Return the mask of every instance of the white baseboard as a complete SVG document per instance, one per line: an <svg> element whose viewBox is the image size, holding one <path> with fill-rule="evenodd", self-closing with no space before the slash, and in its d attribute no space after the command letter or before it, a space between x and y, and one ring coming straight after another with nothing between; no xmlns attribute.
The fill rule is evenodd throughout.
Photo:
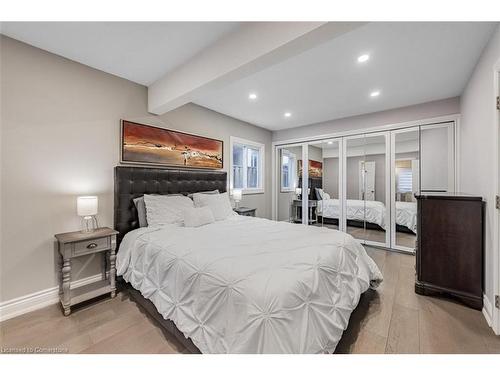
<svg viewBox="0 0 500 375"><path fill-rule="evenodd" d="M492 305L488 298L484 293L483 295L483 307L482 312L489 326L492 327Z"/></svg>
<svg viewBox="0 0 500 375"><path fill-rule="evenodd" d="M40 309L42 308L59 302L59 287L53 287L47 289L0 303L0 322L4 321L23 314ZM98 281L102 279L102 274L98 274L86 278L71 282L72 289Z"/></svg>

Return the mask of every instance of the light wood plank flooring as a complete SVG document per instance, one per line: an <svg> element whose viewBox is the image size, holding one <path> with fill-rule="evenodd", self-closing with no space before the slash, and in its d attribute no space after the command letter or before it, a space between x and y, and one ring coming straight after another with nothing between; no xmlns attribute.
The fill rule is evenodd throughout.
<svg viewBox="0 0 500 375"><path fill-rule="evenodd" d="M337 348L337 353L500 353L500 337L495 336L480 312L445 299L419 296L413 292L414 272L414 256L367 248L369 255L377 262L386 279L378 291L369 291L363 295ZM71 353L184 353L183 349L176 339L162 329L123 292L114 299L103 299L75 310L70 317L63 317L59 306L55 305L0 323L0 348L58 348Z"/></svg>

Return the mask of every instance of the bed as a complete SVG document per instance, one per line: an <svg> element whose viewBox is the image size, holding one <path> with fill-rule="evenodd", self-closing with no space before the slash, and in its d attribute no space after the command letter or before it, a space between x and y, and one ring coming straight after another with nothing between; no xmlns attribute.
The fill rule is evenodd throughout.
<svg viewBox="0 0 500 375"><path fill-rule="evenodd" d="M191 352L212 353L330 353L334 351L363 292L378 285L383 280L380 271L361 245L347 234L320 227L304 226L258 218L230 215L227 219L196 228L189 228L174 224L155 227L139 228L132 199L144 194L192 193L205 190L226 189L225 172L203 171L164 170L149 168L115 167L115 225L120 243L117 258L117 268L137 302L142 305L168 330L173 333Z"/></svg>
<svg viewBox="0 0 500 375"><path fill-rule="evenodd" d="M386 208L384 203L377 201L347 200L347 220L355 222L363 222L365 219L367 223L374 224L384 230L386 229ZM417 230L417 210L416 203L412 202L396 202L396 219L397 229L405 228L415 234ZM318 200L316 212L318 216L329 219L338 219L340 214L339 211L339 199L325 199L323 200Z"/></svg>

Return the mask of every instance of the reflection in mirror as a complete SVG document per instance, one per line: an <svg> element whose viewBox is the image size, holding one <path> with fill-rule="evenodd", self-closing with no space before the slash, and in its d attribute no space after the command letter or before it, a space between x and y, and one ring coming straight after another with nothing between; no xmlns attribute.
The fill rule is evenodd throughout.
<svg viewBox="0 0 500 375"><path fill-rule="evenodd" d="M346 139L346 179L345 183L346 189L346 201L345 205L346 215L346 231L354 237L361 240L365 240L365 215L364 186L365 180L362 171L365 161L365 140L364 135Z"/></svg>
<svg viewBox="0 0 500 375"><path fill-rule="evenodd" d="M395 231L395 242L397 246L413 249L415 246L417 226L417 209L416 200L414 196L419 190L420 163L419 144L419 132L416 128L415 130L401 132L394 134L394 144L395 148L394 152L395 174L395 222L393 226L393 231Z"/></svg>
<svg viewBox="0 0 500 375"><path fill-rule="evenodd" d="M306 163L299 162L299 175L303 176L303 169L307 163L308 178L307 183L302 187L307 186L307 194L302 194L302 199L307 201L307 218L309 225L319 225L317 213L317 197L316 193L317 189L322 187L323 181L323 149L317 145L308 144L308 159ZM299 185L302 185L302 177L299 180Z"/></svg>
<svg viewBox="0 0 500 375"><path fill-rule="evenodd" d="M359 196L364 200L365 220L365 227L364 240L389 246L389 238L387 234L387 228L389 209L389 205L386 198L386 183L387 171L386 139L385 135L376 134L378 135L365 135L364 140L364 161L360 159L358 163L359 173L360 189Z"/></svg>
<svg viewBox="0 0 500 375"><path fill-rule="evenodd" d="M321 186L315 186L315 197L317 204L316 212L318 221L318 225L333 229L339 229L340 211L339 182L340 181L339 146L340 140L326 140L314 145L322 149L322 173Z"/></svg>
<svg viewBox="0 0 500 375"><path fill-rule="evenodd" d="M277 221L283 221L294 222L301 223L301 211L300 204L296 203L301 199L301 186L299 182L300 177L298 169L298 163L302 156L302 146L292 146L288 147L279 148L278 156L279 155L277 168L278 168L279 183L277 184L278 194Z"/></svg>
<svg viewBox="0 0 500 375"><path fill-rule="evenodd" d="M421 171L421 186L420 188L422 192L454 192L454 140L453 123L446 123L444 124L425 126L420 127L420 149Z"/></svg>

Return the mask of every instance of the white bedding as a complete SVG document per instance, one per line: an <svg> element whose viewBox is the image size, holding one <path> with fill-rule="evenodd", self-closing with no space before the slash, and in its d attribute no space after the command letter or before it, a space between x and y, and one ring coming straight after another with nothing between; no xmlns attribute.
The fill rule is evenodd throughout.
<svg viewBox="0 0 500 375"><path fill-rule="evenodd" d="M396 223L406 227L415 233L417 232L417 204L414 202L402 202L396 201Z"/></svg>
<svg viewBox="0 0 500 375"><path fill-rule="evenodd" d="M367 222L376 224L386 230L386 223L385 219L386 211L385 205L381 202L377 201L347 200L347 219L361 221L366 220ZM407 227L416 234L417 228L417 210L416 203L412 202L402 202L396 201L396 224ZM327 199L325 200L318 200L317 205L317 214L326 218L338 219L340 214L339 207L339 199Z"/></svg>
<svg viewBox="0 0 500 375"><path fill-rule="evenodd" d="M204 353L316 353L333 352L348 324L350 314L357 305L361 294L371 286L375 287L383 280L380 271L361 245L348 234L325 228L298 225L242 216L233 216L225 220L196 228L172 225L137 229L127 234L122 241L117 259L118 274L153 302L165 319L171 319L182 332Z"/></svg>
<svg viewBox="0 0 500 375"><path fill-rule="evenodd" d="M366 220L367 222L376 224L385 229L385 206L382 202L376 201L351 200L347 200L347 211L346 215L348 220L355 220L362 221ZM326 218L333 218L338 219L340 214L339 203L339 199L329 199L325 200L319 200L317 203L317 214Z"/></svg>

